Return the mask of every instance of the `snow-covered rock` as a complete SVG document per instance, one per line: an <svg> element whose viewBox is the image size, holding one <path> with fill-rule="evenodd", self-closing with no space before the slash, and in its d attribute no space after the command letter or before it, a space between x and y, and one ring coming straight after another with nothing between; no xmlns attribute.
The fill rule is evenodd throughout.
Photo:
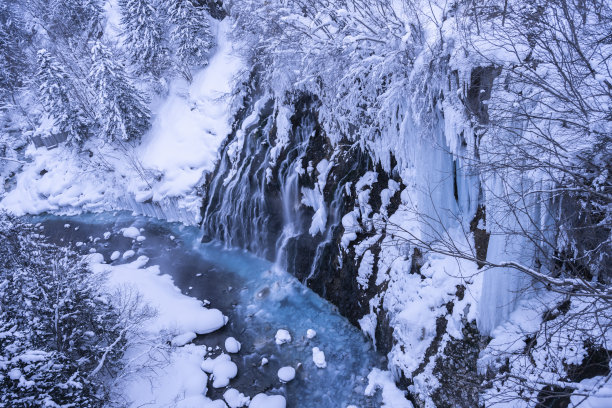
<svg viewBox="0 0 612 408"><path fill-rule="evenodd" d="M230 388L222 395L227 404L231 408L238 408L248 406L249 402L250 402L250 398L241 393L237 389Z"/></svg>
<svg viewBox="0 0 612 408"><path fill-rule="evenodd" d="M228 353L237 353L239 352L241 348L241 344L233 337L228 337L225 341L225 348Z"/></svg>
<svg viewBox="0 0 612 408"><path fill-rule="evenodd" d="M284 397L279 395L268 395L261 393L254 396L249 405L249 408L286 408L286 401Z"/></svg>
<svg viewBox="0 0 612 408"><path fill-rule="evenodd" d="M203 361L201 365L202 370L212 375L214 388L221 388L227 386L231 380L236 376L238 372L237 365L231 361L230 355L222 354L212 360L212 358L208 358Z"/></svg>
<svg viewBox="0 0 612 408"><path fill-rule="evenodd" d="M140 235L140 232L138 228L131 226L133 227L129 227L121 229L122 235L127 238L137 239L136 238Z"/></svg>
<svg viewBox="0 0 612 408"><path fill-rule="evenodd" d="M312 352L312 357L313 361L318 368L325 368L328 366L327 365L324 352L322 351L317 347L313 347Z"/></svg>
<svg viewBox="0 0 612 408"><path fill-rule="evenodd" d="M292 338L288 330L283 329L279 329L276 334L275 337L275 343L279 345L291 342Z"/></svg>
<svg viewBox="0 0 612 408"><path fill-rule="evenodd" d="M197 336L196 333L192 332L188 332L184 333L174 337L171 342L172 346L179 347L183 346L189 343L194 340Z"/></svg>
<svg viewBox="0 0 612 408"><path fill-rule="evenodd" d="M288 382L294 379L296 374L296 370L292 367L290 366L286 366L279 369L277 374L281 382Z"/></svg>

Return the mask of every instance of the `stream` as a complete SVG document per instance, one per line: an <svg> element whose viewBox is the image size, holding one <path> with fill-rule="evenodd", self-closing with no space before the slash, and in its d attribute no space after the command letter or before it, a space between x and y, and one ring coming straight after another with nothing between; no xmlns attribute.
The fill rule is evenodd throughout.
<svg viewBox="0 0 612 408"><path fill-rule="evenodd" d="M229 383L231 387L251 396L261 392L285 395L288 407L343 408L351 404L362 408L381 406L379 396L365 398L364 390L368 383L367 376L373 367L385 367L385 359L373 349L371 343L362 333L339 314L334 306L301 284L297 279L268 262L244 251L224 248L219 242L201 243L201 233L198 228L132 215L126 211L70 216L45 215L27 218L30 222L41 223L43 233L51 241L60 245L71 245L84 254L94 250L103 255L108 263L112 252L134 250L137 256L144 255L150 259L148 265L159 265L162 273L171 275L176 286L185 294L210 303L210 307L221 310L229 319L228 324L218 331L197 337L193 343L223 348L225 338L234 336L242 345L241 351L231 357L238 367L238 376ZM297 373L294 380L286 384L281 383L277 376L278 368L289 365L295 367ZM147 239L139 241L123 236L119 230L132 226L143 229L141 233ZM327 368L317 368L313 362L312 347L317 347L324 351L327 363ZM292 342L280 345L275 344L275 336L278 329L286 329L291 333ZM208 397L215 399L221 398L225 388L214 389L209 381ZM310 340L306 335L308 329L316 330L316 336ZM130 262L119 257L112 265ZM108 239L102 239L105 232L112 232ZM265 357L269 363L262 366L261 360Z"/></svg>

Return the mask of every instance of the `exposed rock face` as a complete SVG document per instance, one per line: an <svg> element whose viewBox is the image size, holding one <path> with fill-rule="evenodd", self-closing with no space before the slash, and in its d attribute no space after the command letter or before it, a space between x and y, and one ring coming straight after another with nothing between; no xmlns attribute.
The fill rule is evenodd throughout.
<svg viewBox="0 0 612 408"><path fill-rule="evenodd" d="M390 157L391 171L385 171L358 142L332 143L319 124L317 99L307 94L287 104L250 95L238 116L232 133L222 149L220 162L209 180L202 207L204 239L221 239L229 245L243 247L278 264L319 294L336 305L341 313L370 336L379 352L390 355L389 365L405 389L413 389L414 376L434 377L436 384L424 386L430 395L411 393L410 397L417 407L433 403L437 406L477 406L479 377L475 370L481 341L474 321L468 321L469 302L463 299L466 287L452 282L435 290L448 292L427 309L427 321L423 327L404 328L400 317L403 298L420 297L419 291L428 285L443 266L431 263L425 254L401 240L393 216L405 207L414 186L405 185L395 158ZM467 175L462 173L451 153L434 151L430 155L441 163L441 169L453 168L452 176L439 179L455 207L465 206L480 260L486 257L488 235L482 226L485 220L485 207L478 205L478 197L465 196ZM495 69L483 68L473 73L464 103L466 111L472 112L484 123L487 119L487 111L482 101L488 98ZM416 352L409 340L415 333L424 347ZM461 321L460 327L447 327L453 319ZM461 392L454 392L467 378L469 386L461 386ZM404 356L412 356L408 360L418 362L411 366ZM459 334L449 335L452 330L459 330ZM405 283L401 274L410 277Z"/></svg>

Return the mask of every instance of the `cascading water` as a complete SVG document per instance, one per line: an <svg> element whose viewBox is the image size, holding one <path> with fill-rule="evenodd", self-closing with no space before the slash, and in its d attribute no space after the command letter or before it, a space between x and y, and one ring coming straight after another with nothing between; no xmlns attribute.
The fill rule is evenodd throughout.
<svg viewBox="0 0 612 408"><path fill-rule="evenodd" d="M372 165L370 158L356 145L331 146L319 126L317 115L317 103L310 98L304 97L295 103L293 112L284 112L265 99L253 104L252 112L244 118L225 146L204 200L202 228L204 240L218 239L230 246L242 247L274 262L275 267L289 272L320 294L328 298L328 287L333 286L347 293L331 295L336 304L344 302L346 307L340 306L341 311L347 312L353 307L347 303L355 282L349 281L337 282L336 269L340 260L339 243L342 234L341 218L347 204L351 199L348 186ZM352 321L358 317L350 315Z"/></svg>
<svg viewBox="0 0 612 408"><path fill-rule="evenodd" d="M295 130L295 143L289 148L283 161L281 162L276 180L279 186L283 212L282 216L283 224L282 231L275 245L275 266L287 270L288 262L287 255L285 249L290 241L295 239L300 233L300 226L299 211L300 203L299 180L300 172L303 172L302 163L305 157L309 139L312 135L314 131L314 121L309 117L305 117L302 124Z"/></svg>
<svg viewBox="0 0 612 408"><path fill-rule="evenodd" d="M269 157L268 147L274 128L271 102L256 103L253 113L243 120L241 128L236 130L222 151L222 155L208 188L203 208L203 216L202 227L205 239L220 239L229 246L242 247L268 259L273 259L276 239L274 232L282 228L283 220L280 216L282 205L280 195L266 184L265 170Z"/></svg>

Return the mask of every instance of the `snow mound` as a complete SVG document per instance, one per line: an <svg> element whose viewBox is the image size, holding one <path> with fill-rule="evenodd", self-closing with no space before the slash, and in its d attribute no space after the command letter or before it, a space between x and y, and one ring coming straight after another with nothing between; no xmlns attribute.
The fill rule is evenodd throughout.
<svg viewBox="0 0 612 408"><path fill-rule="evenodd" d="M140 232L138 228L131 226L133 227L122 228L121 230L122 234L124 237L133 239L137 238L140 234Z"/></svg>
<svg viewBox="0 0 612 408"><path fill-rule="evenodd" d="M212 375L214 388L219 388L226 387L229 383L238 373L237 365L231 361L230 355L222 354L214 359L208 358L203 361L201 365L202 370Z"/></svg>
<svg viewBox="0 0 612 408"><path fill-rule="evenodd" d="M312 350L313 357L313 361L318 368L325 368L328 366L327 365L324 352L319 349L318 347L314 347Z"/></svg>
<svg viewBox="0 0 612 408"><path fill-rule="evenodd" d="M404 392L398 389L395 383L391 372L374 368L368 376L368 385L365 391L365 395L369 396L373 396L377 389L381 389L382 393L383 403L382 408L414 408L412 403L405 398Z"/></svg>
<svg viewBox="0 0 612 408"><path fill-rule="evenodd" d="M223 395L223 397L230 408L238 408L243 407L248 405L250 401L250 398L241 393L237 389L229 388Z"/></svg>
<svg viewBox="0 0 612 408"><path fill-rule="evenodd" d="M171 342L171 345L176 347L180 347L185 345L189 343L197 337L196 333L192 332L187 332L180 335L174 337Z"/></svg>
<svg viewBox="0 0 612 408"><path fill-rule="evenodd" d="M288 382L294 379L296 374L295 368L288 366L279 369L277 374L281 382Z"/></svg>
<svg viewBox="0 0 612 408"><path fill-rule="evenodd" d="M241 345L236 339L232 337L228 337L225 341L225 348L228 353L237 353L241 350Z"/></svg>
<svg viewBox="0 0 612 408"><path fill-rule="evenodd" d="M249 403L249 408L286 408L286 401L284 397L279 395L275 395L257 394L252 400L250 404Z"/></svg>
<svg viewBox="0 0 612 408"><path fill-rule="evenodd" d="M290 334L287 330L283 329L279 329L276 334L275 336L275 340L276 344L280 345L286 343L291 342L292 339Z"/></svg>

